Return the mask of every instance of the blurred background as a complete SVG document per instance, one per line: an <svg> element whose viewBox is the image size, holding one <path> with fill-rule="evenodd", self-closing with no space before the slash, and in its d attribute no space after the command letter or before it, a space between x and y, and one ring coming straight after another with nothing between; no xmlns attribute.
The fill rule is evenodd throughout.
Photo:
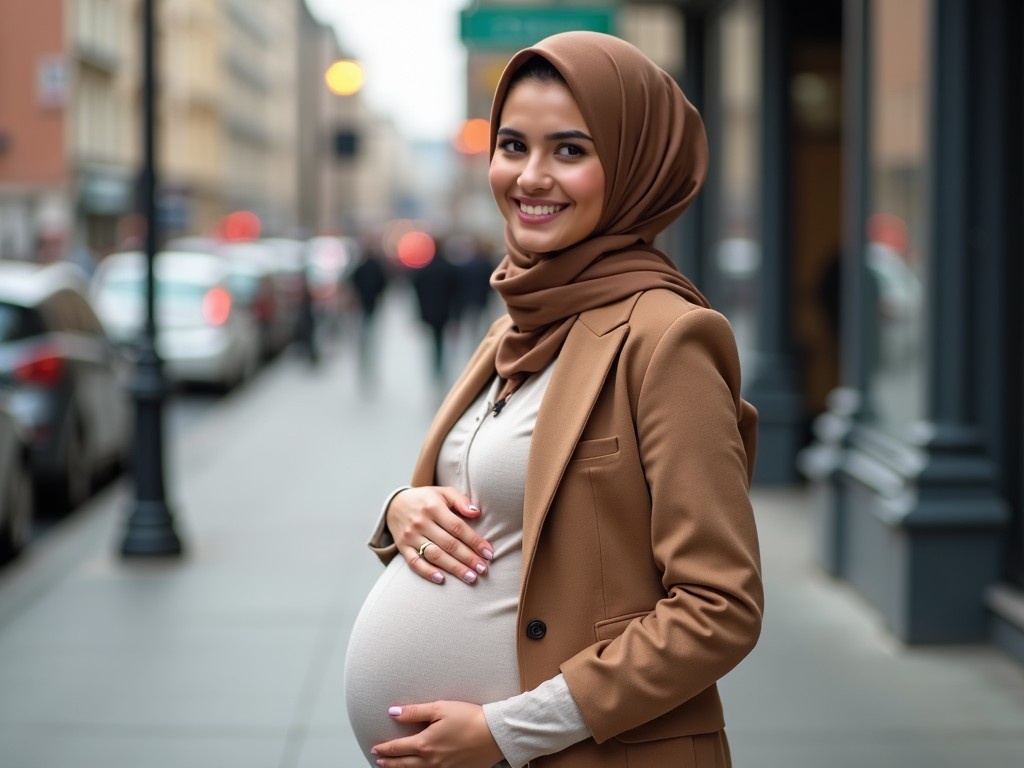
<svg viewBox="0 0 1024 768"><path fill-rule="evenodd" d="M698 201L659 243L731 321L739 342L746 396L762 414L755 491L761 500L796 499L810 568L848 589L900 648L980 646L1024 663L1024 317L1022 310L1024 12L1018 0L602 0L551 2L480 0L156 0L154 10L157 257L157 346L169 386L168 439L172 449L279 381L275 403L293 402L304 385L333 376L349 410L332 415L351 446L320 446L356 461L373 461L351 424L402 434L413 450L426 418L499 308L486 280L502 253L502 225L486 185L488 120L492 92L509 54L559 30L593 28L634 42L677 79L705 118L712 172ZM133 459L131 383L145 314L146 224L142 206L143 0L0 0L0 560L0 605L27 606L32 574L83 509L118 507ZM358 492L374 500L405 479L405 465L379 480L365 476ZM391 427L408 400L419 408L412 423ZM355 530L361 537L374 512L363 507Z"/></svg>

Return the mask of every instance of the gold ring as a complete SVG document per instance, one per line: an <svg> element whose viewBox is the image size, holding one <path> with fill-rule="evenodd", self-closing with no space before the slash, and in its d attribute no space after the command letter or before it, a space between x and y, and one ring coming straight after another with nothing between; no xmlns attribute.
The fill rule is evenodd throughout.
<svg viewBox="0 0 1024 768"><path fill-rule="evenodd" d="M419 556L425 559L425 553L428 547L436 545L431 541L427 540L422 543L418 549Z"/></svg>

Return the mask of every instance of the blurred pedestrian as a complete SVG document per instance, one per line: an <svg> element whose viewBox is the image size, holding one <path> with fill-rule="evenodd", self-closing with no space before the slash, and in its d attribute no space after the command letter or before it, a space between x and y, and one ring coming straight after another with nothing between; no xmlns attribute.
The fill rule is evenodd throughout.
<svg viewBox="0 0 1024 768"><path fill-rule="evenodd" d="M320 354L319 333L317 311L313 285L312 286L308 268L303 271L302 290L299 305L299 315L295 339L305 353L310 365L315 366L320 363Z"/></svg>
<svg viewBox="0 0 1024 768"><path fill-rule="evenodd" d="M443 387L446 383L445 369L446 361L446 332L450 323L459 313L459 292L458 275L455 268L447 258L441 242L430 260L423 266L412 271L410 278L416 295L420 318L429 331L431 352L430 359L431 374L436 386Z"/></svg>
<svg viewBox="0 0 1024 768"><path fill-rule="evenodd" d="M361 381L366 385L373 385L375 378L375 357L373 352L375 329L375 321L378 304L388 285L388 276L383 253L377 240L372 237L366 237L363 241L361 250L357 263L348 276L348 280L356 299L358 310L357 347Z"/></svg>
<svg viewBox="0 0 1024 768"><path fill-rule="evenodd" d="M411 487L399 489L386 501L372 545L388 566L354 623L346 665L347 705L354 731L370 762L385 768L413 766L597 768L611 766L723 768L731 763L716 682L749 652L759 635L763 600L757 539L749 496L757 413L740 398L740 365L730 325L654 245L655 237L691 203L706 175L707 144L700 116L671 78L633 46L609 35L570 31L515 54L498 83L491 118L490 186L506 224L504 257L491 280L510 313L496 321L434 419L414 470Z"/></svg>
<svg viewBox="0 0 1024 768"><path fill-rule="evenodd" d="M465 333L472 339L474 344L479 340L485 330L483 324L487 317L488 308L494 292L490 284L490 278L495 266L493 258L493 246L485 238L477 237L472 240L467 258L458 264L462 312L460 320Z"/></svg>

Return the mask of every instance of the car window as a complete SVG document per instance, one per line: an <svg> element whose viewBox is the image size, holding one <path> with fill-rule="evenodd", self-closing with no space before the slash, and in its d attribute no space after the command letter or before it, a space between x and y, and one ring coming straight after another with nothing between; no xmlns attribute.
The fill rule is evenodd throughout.
<svg viewBox="0 0 1024 768"><path fill-rule="evenodd" d="M158 280L155 287L157 299L161 301L180 302L201 302L209 286L191 282L172 280ZM130 297L140 301L144 299L145 283L141 277L127 276L113 276L102 285L103 292L122 297Z"/></svg>
<svg viewBox="0 0 1024 768"><path fill-rule="evenodd" d="M64 288L55 292L40 304L40 311L49 326L56 331L94 336L103 334L100 322L86 299L75 290Z"/></svg>
<svg viewBox="0 0 1024 768"><path fill-rule="evenodd" d="M92 336L104 336L100 321L86 299L78 293L68 291L66 298L68 313L72 321L72 327L75 331Z"/></svg>
<svg viewBox="0 0 1024 768"><path fill-rule="evenodd" d="M253 300L257 295L262 287L260 278L257 276L237 273L233 273L227 277L227 284L232 294L240 301L247 304Z"/></svg>
<svg viewBox="0 0 1024 768"><path fill-rule="evenodd" d="M40 304L40 312L47 324L52 330L60 332L71 332L78 331L77 321L75 309L69 298L72 294L67 289L57 291L43 300Z"/></svg>
<svg viewBox="0 0 1024 768"><path fill-rule="evenodd" d="M36 312L28 308L0 302L0 343L21 340L45 333L45 329L42 320Z"/></svg>

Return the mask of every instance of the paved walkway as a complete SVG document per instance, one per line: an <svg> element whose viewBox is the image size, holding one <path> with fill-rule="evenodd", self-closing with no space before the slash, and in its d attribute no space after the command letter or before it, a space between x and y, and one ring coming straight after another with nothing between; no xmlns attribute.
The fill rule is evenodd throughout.
<svg viewBox="0 0 1024 768"><path fill-rule="evenodd" d="M43 540L20 562L0 574L0 764L5 768L342 768L363 765L346 723L341 669L349 626L380 568L362 544L383 495L407 476L437 396L425 385L426 341L412 324L408 296L398 292L388 301L381 337L390 375L361 396L349 352L342 350L313 371L297 356L282 359L251 386L228 398L207 416L173 437L168 463L169 493L189 554L178 562L125 562L115 555L129 500L124 484L114 485ZM737 768L937 768L1009 768L1024 765L1024 668L988 647L905 649L885 633L862 602L814 568L812 512L802 491L757 491L754 495L763 544L769 608L759 647L722 685Z"/></svg>

